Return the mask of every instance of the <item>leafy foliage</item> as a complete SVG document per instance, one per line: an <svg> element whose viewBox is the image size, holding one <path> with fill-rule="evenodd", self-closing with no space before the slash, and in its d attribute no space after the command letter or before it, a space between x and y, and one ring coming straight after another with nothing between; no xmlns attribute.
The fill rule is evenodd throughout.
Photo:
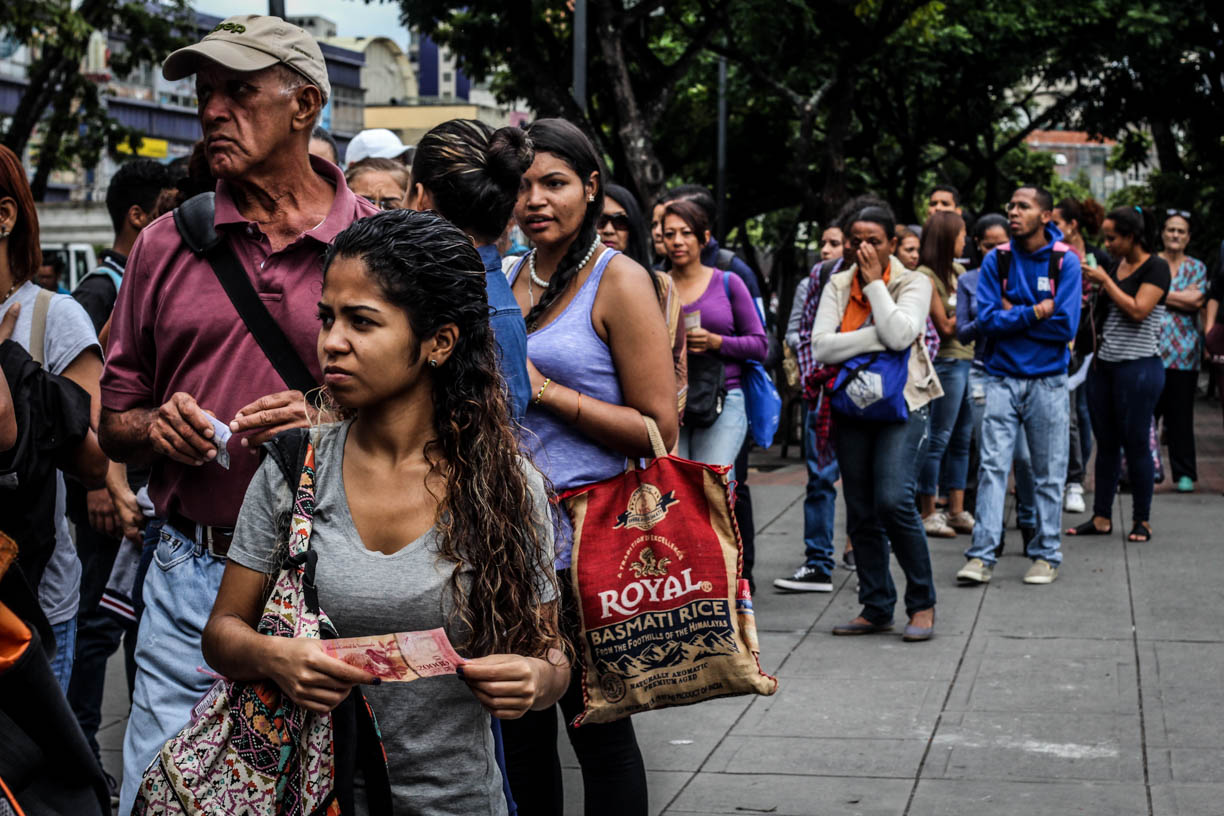
<svg viewBox="0 0 1224 816"><path fill-rule="evenodd" d="M124 41L126 48L110 55L110 68L115 75L125 77L143 63L161 61L169 52L188 41L178 32L193 31L186 0L172 0L158 7L132 0L84 0L76 6L64 0L6 0L0 31L18 41L36 46L37 54L29 69L29 85L1 141L20 156L37 127L44 135L38 151L38 164L32 186L36 199L41 200L52 170L96 165L104 149L113 150L123 141L136 145L141 134L109 118L98 84L80 72L92 32L98 29Z"/></svg>

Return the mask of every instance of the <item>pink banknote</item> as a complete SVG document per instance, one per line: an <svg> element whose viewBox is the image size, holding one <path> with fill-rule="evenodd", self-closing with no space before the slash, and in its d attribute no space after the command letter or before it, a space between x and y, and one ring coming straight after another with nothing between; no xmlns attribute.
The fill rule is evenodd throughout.
<svg viewBox="0 0 1224 816"><path fill-rule="evenodd" d="M387 681L407 682L423 677L430 677L455 673L458 666L464 664L464 659L455 652L444 630L439 628L425 631L405 632L376 636L323 640L322 645L328 654Z"/></svg>

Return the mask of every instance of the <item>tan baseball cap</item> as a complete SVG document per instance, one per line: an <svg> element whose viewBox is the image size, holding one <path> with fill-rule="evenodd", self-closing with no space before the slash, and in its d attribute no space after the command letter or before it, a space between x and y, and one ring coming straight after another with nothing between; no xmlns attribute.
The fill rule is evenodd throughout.
<svg viewBox="0 0 1224 816"><path fill-rule="evenodd" d="M320 48L312 36L299 27L273 16L251 15L238 15L227 18L219 24L199 43L176 50L163 63L163 76L168 80L179 80L199 71L201 57L241 73L259 71L277 64L283 64L296 71L319 88L325 104L330 96L330 85L325 61Z"/></svg>

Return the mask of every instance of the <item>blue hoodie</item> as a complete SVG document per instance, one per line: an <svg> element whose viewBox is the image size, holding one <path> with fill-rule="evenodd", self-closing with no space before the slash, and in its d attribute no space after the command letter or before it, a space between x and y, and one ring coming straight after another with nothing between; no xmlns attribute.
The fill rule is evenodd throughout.
<svg viewBox="0 0 1224 816"><path fill-rule="evenodd" d="M1051 223L1045 227L1046 244L1032 255L1015 247L1012 251L1006 296L1013 309L1003 309L997 266L998 251L1008 249L1008 244L990 251L983 261L977 287L977 328L986 339L987 346L983 361L987 373L1014 378L1033 379L1066 373L1070 354L1068 345L1074 337L1079 323L1081 303L1081 264L1075 252L1061 240L1064 235ZM1050 253L1056 250L1065 252L1055 286L1048 278ZM1050 296L1054 290L1055 310L1049 318L1039 319L1032 307Z"/></svg>

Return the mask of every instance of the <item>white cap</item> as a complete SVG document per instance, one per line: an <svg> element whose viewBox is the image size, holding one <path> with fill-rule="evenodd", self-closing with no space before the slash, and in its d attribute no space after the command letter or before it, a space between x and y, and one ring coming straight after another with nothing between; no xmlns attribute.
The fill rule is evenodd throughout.
<svg viewBox="0 0 1224 816"><path fill-rule="evenodd" d="M357 162L370 157L393 159L398 158L412 147L408 145L404 145L392 131L383 128L362 130L350 141L346 149L346 168L350 167Z"/></svg>

